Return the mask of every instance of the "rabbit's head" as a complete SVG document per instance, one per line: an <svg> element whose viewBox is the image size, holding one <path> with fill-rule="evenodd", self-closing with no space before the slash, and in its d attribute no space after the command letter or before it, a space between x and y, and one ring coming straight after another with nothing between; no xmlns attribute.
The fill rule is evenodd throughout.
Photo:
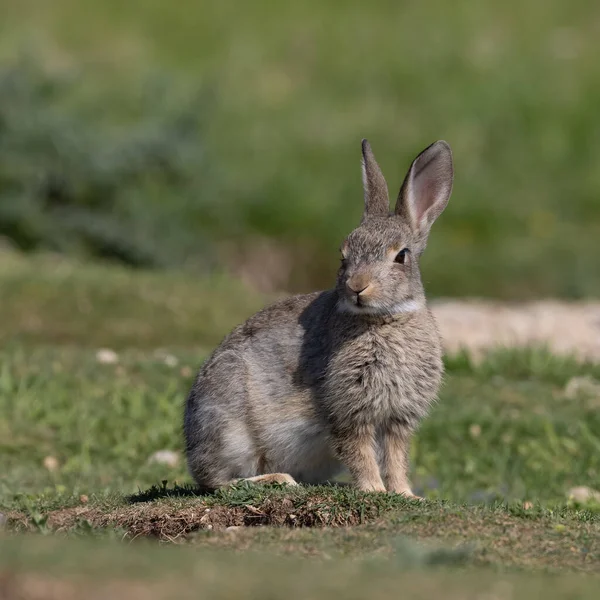
<svg viewBox="0 0 600 600"><path fill-rule="evenodd" d="M342 259L338 275L337 288L340 297L339 308L343 311L367 315L392 316L420 309L424 306L425 298L418 265L419 258L425 248L430 227L447 205L452 190L453 170L451 149L445 141L438 141L427 148L415 158L402 185L393 214L390 210L387 184L366 139L362 141L362 162L365 208L360 226L349 234L341 247Z"/></svg>

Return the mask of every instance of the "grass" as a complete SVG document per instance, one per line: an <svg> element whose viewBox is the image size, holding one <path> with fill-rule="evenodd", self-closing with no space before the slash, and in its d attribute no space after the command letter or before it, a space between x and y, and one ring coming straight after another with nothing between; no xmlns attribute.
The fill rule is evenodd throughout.
<svg viewBox="0 0 600 600"><path fill-rule="evenodd" d="M83 502L45 504L44 508L26 504L8 513L9 527L16 532L58 533L71 538L94 537L135 540L150 537L165 542L201 548L327 558L360 558L393 556L400 544L406 544L405 566L440 564L527 570L596 572L600 561L598 538L600 517L593 509L581 507L546 509L538 505L525 508L519 504L463 505L432 501L421 503L390 495L361 493L344 486L309 486L293 489L283 487L263 488L242 484L235 488L212 495L203 495L189 487L157 487L153 498L115 494L109 497L92 497Z"/></svg>
<svg viewBox="0 0 600 600"><path fill-rule="evenodd" d="M600 505L579 504L569 499L570 487L600 488L600 422L597 397L566 398L565 385L574 376L600 377L600 366L551 355L542 349L498 350L475 364L466 354L447 357L447 376L439 402L416 436L412 449L414 488L428 499L420 504L396 496L360 493L344 485L290 488L243 485L208 495L192 487L183 462L181 428L183 402L199 365L220 336L265 300L226 278L189 280L185 275L137 272L101 265L92 266L44 256L31 260L5 253L0 262L0 282L3 292L0 361L0 510L5 521L0 546L0 585L10 598L27 589L42 589L40 598L66 597L88 587L102 593L142 594L186 596L180 581L194 581L215 599L243 588L243 598L261 594L256 577L262 577L264 593L315 598L333 593L383 595L398 585L417 598L443 589L447 597L475 597L486 590L515 599L526 592L560 598L569 592L585 598L598 583L568 573L596 574L600 566ZM180 460L176 465L154 464L148 459L160 449L174 451ZM97 352L103 346L117 351L107 364ZM313 574L303 585L297 582L306 568Z"/></svg>
<svg viewBox="0 0 600 600"><path fill-rule="evenodd" d="M179 273L133 272L129 269L103 265L79 263L56 256L39 256L31 260L17 254L3 253L0 257L0 280L3 286L2 309L11 318L5 319L0 330L0 339L3 344L16 342L39 347L50 344L94 348L108 347L114 349L128 348L211 347L219 342L227 331L259 308L266 301L263 297L228 277L198 278Z"/></svg>
<svg viewBox="0 0 600 600"><path fill-rule="evenodd" d="M95 351L78 348L27 348L17 345L0 351L0 441L5 467L2 485L5 495L66 489L88 494L104 490L119 490L129 494L163 479L183 481L186 475L184 464L175 469L147 464L152 453L164 449L182 452L181 427L183 401L204 353L174 350L168 355L175 366L166 365L163 356L152 351L132 350L121 352L118 364L98 364ZM439 404L422 427L413 447L416 486L433 498L444 498L459 502L499 499L540 501L548 505L564 502L569 488L581 484L597 485L600 475L600 421L595 398L566 399L561 392L569 375L587 371L585 367L563 368L562 381L558 375L562 360L547 357L546 371L511 377L503 373L501 360L487 362L476 367L449 364L449 371ZM51 473L42 464L47 456L55 457L61 468ZM520 357L524 364L530 356L523 352Z"/></svg>
<svg viewBox="0 0 600 600"><path fill-rule="evenodd" d="M596 108L600 99L600 78L597 70L599 7L593 0L576 0L567 7L559 0L509 0L500 4L462 0L450 4L441 0L424 3L388 2L316 2L291 3L215 1L201 3L113 2L57 0L50 5L5 0L0 21L0 58L10 63L22 49L40 57L48 70L78 74L79 88L64 102L70 113L82 113L89 122L141 121L138 82L152 72L166 73L173 95L199 86L213 98L196 157L210 156L211 179L196 187L187 205L180 200L191 190L174 185L153 219L147 214L159 200L141 190L131 239L146 231L143 247L166 248L186 238L177 231L193 221L197 245L189 251L258 282L263 258L260 240L266 236L286 267L273 285L290 289L328 286L342 237L358 222L361 208L359 140L368 136L395 193L413 155L436 138L446 138L455 149L456 188L447 212L435 227L424 261L424 273L432 294L527 298L546 296L582 297L600 294L596 249L599 232L597 203L599 150Z"/></svg>

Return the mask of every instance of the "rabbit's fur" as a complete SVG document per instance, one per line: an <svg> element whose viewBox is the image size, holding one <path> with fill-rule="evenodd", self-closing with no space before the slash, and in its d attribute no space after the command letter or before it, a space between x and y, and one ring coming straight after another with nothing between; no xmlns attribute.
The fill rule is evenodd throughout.
<svg viewBox="0 0 600 600"><path fill-rule="evenodd" d="M390 213L387 186L366 139L362 141L365 209L360 226L349 234L342 246L342 260L334 290L291 297L263 309L234 330L203 365L188 398L185 413L185 431L189 469L199 486L214 489L241 478L262 481L319 483L327 481L347 466L358 489L396 492L412 496L408 475L409 438L437 396L443 373L441 341L432 315L427 307L418 264L432 223L446 206L451 192L453 173L451 149L445 142L435 142L415 159L402 186L394 212Z"/></svg>

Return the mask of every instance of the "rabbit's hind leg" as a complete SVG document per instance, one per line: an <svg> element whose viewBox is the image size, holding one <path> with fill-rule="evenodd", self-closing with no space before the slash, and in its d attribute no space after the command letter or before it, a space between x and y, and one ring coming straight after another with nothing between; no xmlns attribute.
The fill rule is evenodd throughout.
<svg viewBox="0 0 600 600"><path fill-rule="evenodd" d="M228 485L232 485L247 482L258 484L271 484L275 483L280 484L286 484L292 486L298 485L295 479L290 475L286 473L269 473L251 477L235 479L231 480Z"/></svg>
<svg viewBox="0 0 600 600"><path fill-rule="evenodd" d="M298 485L297 481L289 474L281 472L265 473L267 466L265 456L261 455L258 461L258 474L254 476L241 477L233 479L227 485L233 485L245 482L262 485L263 484L285 484L293 486Z"/></svg>

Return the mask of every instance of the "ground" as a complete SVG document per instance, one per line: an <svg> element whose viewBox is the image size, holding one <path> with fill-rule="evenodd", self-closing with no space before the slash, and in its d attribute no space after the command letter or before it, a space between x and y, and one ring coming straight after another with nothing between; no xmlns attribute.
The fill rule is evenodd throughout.
<svg viewBox="0 0 600 600"><path fill-rule="evenodd" d="M98 597L112 589L129 596L147 594L151 580L155 597L166 597L171 589L186 597L178 582L184 575L217 599L242 588L249 599L265 593L264 578L273 578L278 590L296 589L296 598L339 592L355 598L368 592L377 598L400 584L415 597L427 597L434 587L456 597L489 593L501 598L524 598L535 592L558 597L567 589L590 597L598 580L587 578L600 570L600 514L597 499L569 498L573 487L600 488L600 398L593 382L600 378L600 365L539 347L498 349L487 353L449 352L446 359L447 373L439 402L416 436L412 448L414 489L427 498L423 504L392 495L359 493L344 484L316 487L256 487L245 484L216 494L203 494L191 485L182 456L181 422L183 402L199 364L225 331L267 300L226 279L190 280L184 276L133 272L110 266L83 266L69 260L53 258L24 259L11 253L0 260L0 285L3 290L0 366L0 448L3 458L0 503L4 530L0 557L0 590L8 597L74 597L91 582ZM459 304L439 304L437 309L450 306L456 321ZM162 450L162 461L152 460Z"/></svg>

